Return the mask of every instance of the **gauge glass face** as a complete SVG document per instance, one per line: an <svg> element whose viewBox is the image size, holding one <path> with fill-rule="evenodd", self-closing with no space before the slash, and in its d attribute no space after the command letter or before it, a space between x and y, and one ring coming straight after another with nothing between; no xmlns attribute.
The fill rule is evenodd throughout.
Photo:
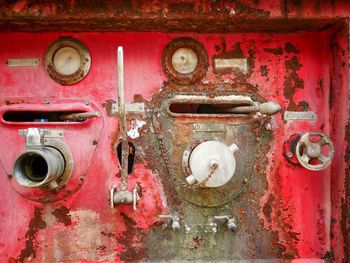
<svg viewBox="0 0 350 263"><path fill-rule="evenodd" d="M188 74L194 72L198 64L198 57L196 53L193 49L189 48L180 48L176 50L172 56L172 65L175 70L179 73L184 74Z"/></svg>
<svg viewBox="0 0 350 263"><path fill-rule="evenodd" d="M57 72L63 75L71 75L78 71L80 67L81 63L81 58L79 52L75 49L71 47L63 47L58 50L55 54L53 59L53 63L55 68Z"/></svg>

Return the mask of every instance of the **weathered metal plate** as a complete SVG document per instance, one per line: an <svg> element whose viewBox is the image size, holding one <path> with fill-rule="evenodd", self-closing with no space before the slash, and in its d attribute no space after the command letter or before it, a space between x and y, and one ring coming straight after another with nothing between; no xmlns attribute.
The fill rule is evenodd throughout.
<svg viewBox="0 0 350 263"><path fill-rule="evenodd" d="M240 70L244 73L246 73L248 71L247 58L232 58L230 59L215 59L215 68L218 69L233 69L235 68Z"/></svg>
<svg viewBox="0 0 350 263"><path fill-rule="evenodd" d="M301 112L291 111L286 111L284 114L284 119L288 121L293 120L309 120L314 121L317 119L317 115L316 112L310 111Z"/></svg>
<svg viewBox="0 0 350 263"><path fill-rule="evenodd" d="M40 59L38 58L30 58L26 59L8 59L7 64L10 67L38 67L40 62Z"/></svg>
<svg viewBox="0 0 350 263"><path fill-rule="evenodd" d="M225 124L221 123L202 123L198 122L193 124L193 131L194 133L199 132L224 132Z"/></svg>

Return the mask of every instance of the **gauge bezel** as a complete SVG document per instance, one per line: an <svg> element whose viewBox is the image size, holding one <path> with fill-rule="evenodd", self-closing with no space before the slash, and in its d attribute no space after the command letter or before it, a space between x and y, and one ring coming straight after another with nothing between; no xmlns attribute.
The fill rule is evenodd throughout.
<svg viewBox="0 0 350 263"><path fill-rule="evenodd" d="M87 47L80 41L76 39L69 37L62 37L57 40L50 45L47 49L44 57L44 61L45 69L50 78L59 83L63 85L69 85L74 84L80 81L85 78L88 73L90 69L91 63L91 58L90 53ZM79 68L75 73L67 75L61 74L55 67L54 62L54 57L58 50L59 50L65 47L69 47L75 49L79 53L80 57L80 64Z"/></svg>
<svg viewBox="0 0 350 263"><path fill-rule="evenodd" d="M209 65L209 61L207 52L203 45L198 41L194 39L187 37L182 37L171 40L166 46L163 51L161 60L162 66L163 71L168 78L177 84L184 85L188 85L193 84L201 80L206 74ZM190 73L186 74L181 73L176 70L175 69L172 64L172 58L174 53L181 48L189 48L193 50L196 54L198 58L198 63L194 71Z"/></svg>

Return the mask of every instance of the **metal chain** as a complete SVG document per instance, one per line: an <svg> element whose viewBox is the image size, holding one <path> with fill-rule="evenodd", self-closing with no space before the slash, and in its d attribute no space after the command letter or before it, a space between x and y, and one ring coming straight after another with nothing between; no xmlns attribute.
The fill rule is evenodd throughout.
<svg viewBox="0 0 350 263"><path fill-rule="evenodd" d="M207 177L201 182L197 184L191 185L186 182L185 182L179 178L175 175L175 172L170 160L168 153L165 148L163 144L162 139L158 137L157 133L155 132L157 138L162 154L164 160L169 172L170 176L176 180L179 184L185 188L192 189L194 189L202 187L207 182L208 182L214 173L218 166L219 165L215 164L211 167L211 170Z"/></svg>

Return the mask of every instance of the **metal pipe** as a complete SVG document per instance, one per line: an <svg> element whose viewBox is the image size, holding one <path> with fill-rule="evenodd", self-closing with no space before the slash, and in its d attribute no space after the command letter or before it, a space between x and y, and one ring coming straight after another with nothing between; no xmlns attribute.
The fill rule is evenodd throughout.
<svg viewBox="0 0 350 263"><path fill-rule="evenodd" d="M234 113L238 113L236 114L243 113L250 113L259 112L266 115L272 115L276 114L281 111L281 108L279 104L272 102L267 102L254 106L244 106L225 108L219 108L218 107L217 112Z"/></svg>
<svg viewBox="0 0 350 263"><path fill-rule="evenodd" d="M121 156L122 160L121 171L121 177L122 181L121 186L121 191L127 191L127 187L128 165L128 147L126 121L125 107L124 92L124 66L123 47L119 46L118 49L118 93L119 115L119 122L121 137Z"/></svg>
<svg viewBox="0 0 350 263"><path fill-rule="evenodd" d="M52 147L44 147L41 149L35 149L35 148L27 150L20 155L19 156L14 163L13 172L15 178L19 184L25 187L32 188L43 188L50 185L50 188L56 188L57 186L56 180L63 174L65 167L65 163L64 158L59 151Z"/></svg>
<svg viewBox="0 0 350 263"><path fill-rule="evenodd" d="M73 120L86 119L90 118L99 117L101 116L101 113L99 112L83 112L79 113L76 113L60 115L59 118L59 120Z"/></svg>

